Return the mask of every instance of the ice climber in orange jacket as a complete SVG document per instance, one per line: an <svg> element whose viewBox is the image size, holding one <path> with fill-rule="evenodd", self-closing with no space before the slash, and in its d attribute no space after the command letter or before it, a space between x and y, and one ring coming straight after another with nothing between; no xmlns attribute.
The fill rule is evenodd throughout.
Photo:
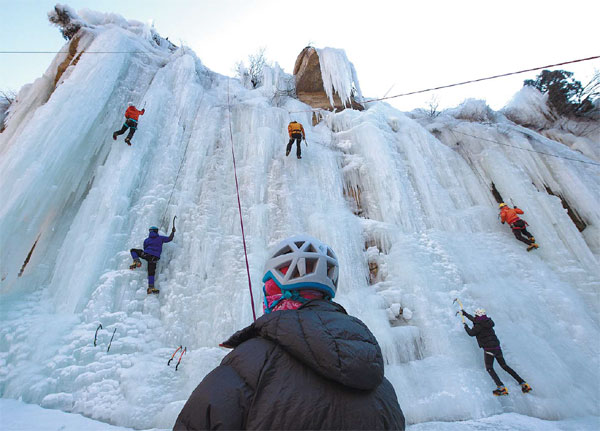
<svg viewBox="0 0 600 431"><path fill-rule="evenodd" d="M125 142L129 145L131 145L131 140L137 128L137 123L140 115L144 115L146 109L137 110L135 106L130 102L127 109L125 113L126 120L121 129L113 133L113 139L116 140L118 135L124 134L128 127L130 129L128 135L125 139Z"/></svg>
<svg viewBox="0 0 600 431"><path fill-rule="evenodd" d="M297 146L296 150L297 158L301 160L301 140L305 139L305 134L303 126L299 123L295 121L291 121L288 126L288 132L290 139L286 149L286 156L288 156L290 152L293 145L295 139Z"/></svg>
<svg viewBox="0 0 600 431"><path fill-rule="evenodd" d="M527 251L530 251L535 248L540 247L535 242L533 235L526 230L527 223L523 220L519 218L518 214L524 214L523 210L519 209L518 207L510 208L504 203L499 203L500 212L500 216L502 224L508 222L511 227L513 233L518 240L523 242L528 245Z"/></svg>

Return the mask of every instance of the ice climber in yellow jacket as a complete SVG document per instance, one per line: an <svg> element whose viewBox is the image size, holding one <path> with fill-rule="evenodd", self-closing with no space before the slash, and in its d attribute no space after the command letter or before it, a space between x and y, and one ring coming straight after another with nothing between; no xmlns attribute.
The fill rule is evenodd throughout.
<svg viewBox="0 0 600 431"><path fill-rule="evenodd" d="M291 121L288 126L288 133L290 138L286 151L286 156L288 156L290 152L293 145L294 139L297 145L296 150L297 159L301 159L301 141L305 138L305 134L303 126L299 123L295 121Z"/></svg>

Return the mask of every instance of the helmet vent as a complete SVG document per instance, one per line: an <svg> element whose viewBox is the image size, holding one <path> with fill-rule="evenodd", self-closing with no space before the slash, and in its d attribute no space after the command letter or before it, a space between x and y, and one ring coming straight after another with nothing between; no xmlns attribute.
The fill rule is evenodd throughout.
<svg viewBox="0 0 600 431"><path fill-rule="evenodd" d="M311 274L315 272L317 267L318 259L319 258L307 258L305 259L306 263L306 274Z"/></svg>
<svg viewBox="0 0 600 431"><path fill-rule="evenodd" d="M274 257L278 257L287 254L292 253L292 248L287 245L281 249L276 253L272 256Z"/></svg>
<svg viewBox="0 0 600 431"><path fill-rule="evenodd" d="M311 244L310 243L306 250L306 252L314 253L318 253L318 251L319 250L315 249L315 247Z"/></svg>
<svg viewBox="0 0 600 431"><path fill-rule="evenodd" d="M295 243L295 244L298 248L299 249L304 245L305 241L297 241L293 243Z"/></svg>
<svg viewBox="0 0 600 431"><path fill-rule="evenodd" d="M331 249L332 248L327 247L327 256L332 258L335 259L336 259L336 257Z"/></svg>
<svg viewBox="0 0 600 431"><path fill-rule="evenodd" d="M295 266L291 275L290 278L291 279L299 278L300 276L299 269L298 271L298 266Z"/></svg>
<svg viewBox="0 0 600 431"><path fill-rule="evenodd" d="M337 285L337 276L336 269L337 269L336 265L335 265L328 261L327 264L327 274L329 278L333 281L334 285Z"/></svg>

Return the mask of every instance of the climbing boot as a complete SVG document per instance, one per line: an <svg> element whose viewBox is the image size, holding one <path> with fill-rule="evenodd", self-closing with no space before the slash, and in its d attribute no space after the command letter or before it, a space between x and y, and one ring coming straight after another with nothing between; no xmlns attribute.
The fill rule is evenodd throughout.
<svg viewBox="0 0 600 431"><path fill-rule="evenodd" d="M130 270L135 270L137 268L141 267L141 261L139 259L135 259L131 265L129 266Z"/></svg>
<svg viewBox="0 0 600 431"><path fill-rule="evenodd" d="M528 252L534 249L540 248L539 247L539 245L535 243L532 243L527 249Z"/></svg>
<svg viewBox="0 0 600 431"><path fill-rule="evenodd" d="M523 393L527 393L531 391L532 389L530 385L528 383L524 382L522 383L521 384L521 388Z"/></svg>
<svg viewBox="0 0 600 431"><path fill-rule="evenodd" d="M297 155L297 159L301 159L302 158L301 155Z"/></svg>
<svg viewBox="0 0 600 431"><path fill-rule="evenodd" d="M286 157L289 156L290 150L291 149L286 149Z"/></svg>
<svg viewBox="0 0 600 431"><path fill-rule="evenodd" d="M125 143L126 141L127 145L131 146L131 140L129 138L125 138Z"/></svg>
<svg viewBox="0 0 600 431"><path fill-rule="evenodd" d="M117 140L117 135L115 131L112 136L115 141Z"/></svg>
<svg viewBox="0 0 600 431"><path fill-rule="evenodd" d="M157 294L159 293L159 289L156 289L153 284L149 285L147 290L147 294Z"/></svg>
<svg viewBox="0 0 600 431"><path fill-rule="evenodd" d="M508 391L506 387L504 386L498 386L498 388L497 389L493 391L493 395L497 396L501 396L508 395Z"/></svg>

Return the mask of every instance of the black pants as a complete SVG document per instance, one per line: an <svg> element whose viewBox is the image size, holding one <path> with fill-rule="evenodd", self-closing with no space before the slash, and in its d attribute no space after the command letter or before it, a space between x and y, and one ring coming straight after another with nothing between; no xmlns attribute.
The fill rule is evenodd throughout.
<svg viewBox="0 0 600 431"><path fill-rule="evenodd" d="M528 245L532 244L531 238L534 236L526 230L526 225L523 220L519 220L511 225L512 231L516 239L525 243ZM527 238L523 237L524 234Z"/></svg>
<svg viewBox="0 0 600 431"><path fill-rule="evenodd" d="M302 135L300 134L293 133L291 138L290 139L288 145L287 143L286 154L290 152L293 145L295 139L297 146L296 151L297 157L301 157L301 147Z"/></svg>
<svg viewBox="0 0 600 431"><path fill-rule="evenodd" d="M158 262L160 258L149 254L140 249L131 249L130 252L133 259L137 259L142 258L148 262L148 285L154 285L156 267Z"/></svg>
<svg viewBox="0 0 600 431"><path fill-rule="evenodd" d="M504 386L502 382L498 376L493 368L494 359L497 360L499 365L508 373L520 384L525 381L511 368L507 365L503 357L501 349L496 350L492 350L484 351L484 359L486 370L490 375L498 387L499 386Z"/></svg>
<svg viewBox="0 0 600 431"><path fill-rule="evenodd" d="M136 121L131 119L127 119L120 130L113 133L116 137L117 136L124 134L127 129L128 128L129 128L129 132L126 138L127 140L131 140L137 128L137 123Z"/></svg>

